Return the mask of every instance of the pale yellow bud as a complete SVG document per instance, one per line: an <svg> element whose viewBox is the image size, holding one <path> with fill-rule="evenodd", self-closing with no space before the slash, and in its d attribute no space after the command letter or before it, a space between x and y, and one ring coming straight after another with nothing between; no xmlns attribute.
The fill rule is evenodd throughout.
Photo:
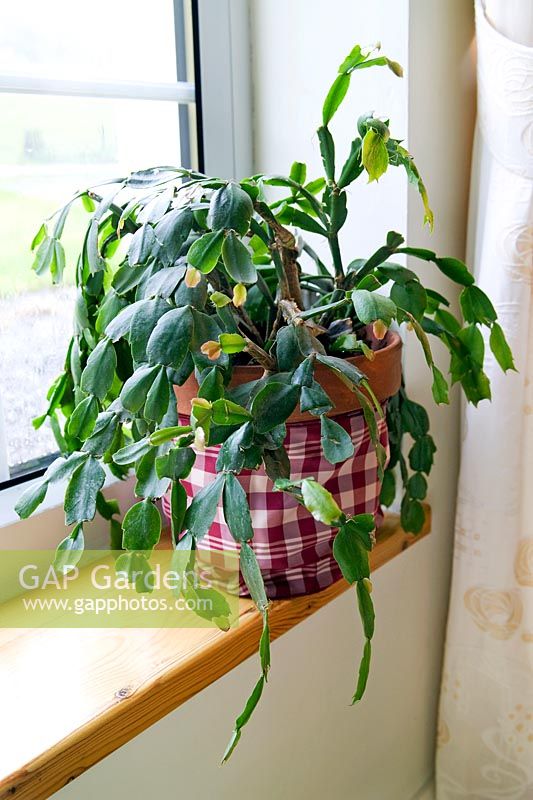
<svg viewBox="0 0 533 800"><path fill-rule="evenodd" d="M213 341L207 341L202 345L200 349L202 354L206 355L209 359L213 361L217 360L220 356L222 351L219 342Z"/></svg>
<svg viewBox="0 0 533 800"><path fill-rule="evenodd" d="M374 361L375 357L375 351L373 350L369 347L363 342L361 342L361 348L364 356L370 361Z"/></svg>
<svg viewBox="0 0 533 800"><path fill-rule="evenodd" d="M185 278L185 283L188 288L195 288L199 283L201 279L201 272L197 269L193 267L189 266L186 273Z"/></svg>
<svg viewBox="0 0 533 800"><path fill-rule="evenodd" d="M204 429L198 426L195 431L194 444L195 449L200 452L204 452L206 448L205 433Z"/></svg>
<svg viewBox="0 0 533 800"><path fill-rule="evenodd" d="M198 406L203 408L210 409L213 405L205 398L196 397L191 400L191 405L194 406Z"/></svg>
<svg viewBox="0 0 533 800"><path fill-rule="evenodd" d="M247 295L247 291L245 286L241 282L234 287L233 294L233 304L237 307L243 306L246 301Z"/></svg>
<svg viewBox="0 0 533 800"><path fill-rule="evenodd" d="M376 339L381 340L384 338L388 330L387 326L385 324L382 320L376 320L373 324L373 332Z"/></svg>
<svg viewBox="0 0 533 800"><path fill-rule="evenodd" d="M369 594L371 594L373 589L373 585L371 580L368 578L363 578L363 583Z"/></svg>
<svg viewBox="0 0 533 800"><path fill-rule="evenodd" d="M398 77L403 77L404 73L403 72L403 67L397 62L389 60L387 60L387 63L392 72Z"/></svg>

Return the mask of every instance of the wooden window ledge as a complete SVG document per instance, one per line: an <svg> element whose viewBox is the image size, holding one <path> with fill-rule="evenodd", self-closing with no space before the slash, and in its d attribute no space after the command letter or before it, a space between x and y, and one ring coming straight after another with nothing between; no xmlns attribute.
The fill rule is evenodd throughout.
<svg viewBox="0 0 533 800"><path fill-rule="evenodd" d="M0 752L0 799L39 800L46 798L256 652L261 628L260 618L249 599L241 599L239 625L225 633L215 629L1 629L0 634L0 703L4 727ZM320 593L273 602L270 614L272 638L278 637L343 593L349 586L341 580ZM371 566L374 571L430 532L430 511L426 508L426 521L422 532L416 536L405 533L400 526L398 515L389 514L378 533L377 542L371 555Z"/></svg>

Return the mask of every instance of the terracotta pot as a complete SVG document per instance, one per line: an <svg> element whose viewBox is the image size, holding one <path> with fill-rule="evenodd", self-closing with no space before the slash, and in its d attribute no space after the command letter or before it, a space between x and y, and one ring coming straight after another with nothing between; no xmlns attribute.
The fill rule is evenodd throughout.
<svg viewBox="0 0 533 800"><path fill-rule="evenodd" d="M401 354L402 342L400 336L394 332L389 332L382 347L374 351L376 356L372 362L362 355L345 359L367 375L371 388L379 400L383 402L396 393L401 386ZM315 370L315 377L335 403L335 407L328 416L337 416L361 408L356 396L328 367L318 363ZM198 395L198 384L193 372L181 387L174 387L178 404L179 413L190 416L191 400ZM262 367L255 365L234 367L230 388L261 378L263 374ZM287 419L289 423L308 421L315 418L307 412L303 413L297 410Z"/></svg>

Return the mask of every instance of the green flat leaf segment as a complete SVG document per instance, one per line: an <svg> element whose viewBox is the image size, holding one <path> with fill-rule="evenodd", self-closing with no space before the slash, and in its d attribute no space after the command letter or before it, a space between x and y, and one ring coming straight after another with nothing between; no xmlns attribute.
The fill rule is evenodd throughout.
<svg viewBox="0 0 533 800"><path fill-rule="evenodd" d="M396 316L397 311L395 303L388 297L382 294L376 292L372 292L362 289L352 292L352 299L355 311L358 317L362 323L367 324L380 320L388 327Z"/></svg>
<svg viewBox="0 0 533 800"><path fill-rule="evenodd" d="M79 523L75 527L70 535L61 541L57 548L53 566L56 571L61 574L66 574L75 567L82 557L84 546L83 524Z"/></svg>
<svg viewBox="0 0 533 800"><path fill-rule="evenodd" d="M504 372L508 370L516 370L514 363L512 352L508 344L501 326L496 322L492 325L490 337L490 347L500 366Z"/></svg>
<svg viewBox="0 0 533 800"><path fill-rule="evenodd" d="M322 414L321 419L321 439L322 449L325 457L332 465L342 462L354 455L354 446L350 435L344 428L332 419L331 419Z"/></svg>
<svg viewBox="0 0 533 800"><path fill-rule="evenodd" d="M368 553L357 533L356 525L345 524L341 526L335 538L333 548L333 554L342 571L343 576L348 583L354 583L365 578L369 578L370 575Z"/></svg>
<svg viewBox="0 0 533 800"><path fill-rule="evenodd" d="M329 91L323 106L323 125L328 125L344 98L348 90L350 82L350 75L347 73L342 73L337 76Z"/></svg>
<svg viewBox="0 0 533 800"><path fill-rule="evenodd" d="M127 512L122 523L123 531L123 545L126 550L149 550L153 549L159 540L161 531L161 518L158 509L150 499L145 499L133 505Z"/></svg>
<svg viewBox="0 0 533 800"><path fill-rule="evenodd" d="M257 279L257 271L252 261L252 257L250 252L240 239L235 231L230 230L224 239L221 250L224 265L229 275L236 283L251 284L255 283Z"/></svg>
<svg viewBox="0 0 533 800"><path fill-rule="evenodd" d="M233 230L242 236L249 230L253 209L252 200L247 192L233 182L229 182L228 184L214 192L210 204L208 218L208 224L213 231Z"/></svg>
<svg viewBox="0 0 533 800"><path fill-rule="evenodd" d="M21 519L25 519L29 517L44 500L48 489L48 481L43 481L34 486L31 486L22 493L15 506L15 511Z"/></svg>
<svg viewBox="0 0 533 800"><path fill-rule="evenodd" d="M301 484L303 503L314 519L327 525L336 526L342 522L343 517L343 513L335 500L329 491L316 481L311 479L304 479Z"/></svg>
<svg viewBox="0 0 533 800"><path fill-rule="evenodd" d="M150 363L168 366L178 369L182 364L189 349L193 333L193 317L189 306L170 310L159 319L147 342L146 351Z"/></svg>
<svg viewBox="0 0 533 800"><path fill-rule="evenodd" d="M368 174L369 178L369 182L376 181L386 172L389 164L389 157L386 143L383 136L370 128L364 136L362 150L362 163Z"/></svg>
<svg viewBox="0 0 533 800"><path fill-rule="evenodd" d="M241 733L242 729L249 720L258 704L262 694L265 682L264 676L261 676L258 681L246 703L244 710L237 718L235 723L235 727L222 759L222 764L226 763L231 756L241 737Z"/></svg>
<svg viewBox="0 0 533 800"><path fill-rule="evenodd" d="M184 527L192 534L195 539L201 539L207 534L214 520L224 487L226 479L226 475L220 472L214 480L202 489L194 496L185 516Z"/></svg>
<svg viewBox="0 0 533 800"><path fill-rule="evenodd" d="M268 602L262 577L256 555L250 545L244 540L242 540L240 554L240 568L247 587L253 600L259 611L263 613L268 608Z"/></svg>
<svg viewBox="0 0 533 800"><path fill-rule="evenodd" d="M223 499L224 517L234 539L238 542L249 542L253 537L253 530L251 516L247 498L244 490L237 477L230 472L226 477L224 488Z"/></svg>
<svg viewBox="0 0 533 800"><path fill-rule="evenodd" d="M89 437L95 425L99 410L98 400L95 396L91 395L82 400L76 407L69 419L68 424L68 432L70 436L77 437L83 441Z"/></svg>
<svg viewBox="0 0 533 800"><path fill-rule="evenodd" d="M71 477L65 495L65 524L70 525L94 519L96 511L97 495L105 482L105 472L98 460L94 456L89 456L76 468Z"/></svg>
<svg viewBox="0 0 533 800"><path fill-rule="evenodd" d="M300 387L272 381L265 386L256 394L252 403L251 411L256 429L260 433L266 433L285 422L296 407L300 393Z"/></svg>
<svg viewBox="0 0 533 800"><path fill-rule="evenodd" d="M117 362L116 355L113 344L110 340L106 338L100 341L94 350L90 354L81 378L81 389L88 394L92 394L100 400L104 399L112 384Z"/></svg>
<svg viewBox="0 0 533 800"><path fill-rule="evenodd" d="M205 274L210 273L216 266L221 255L224 238L224 234L223 230L217 230L203 235L192 244L188 252L187 257L188 263Z"/></svg>

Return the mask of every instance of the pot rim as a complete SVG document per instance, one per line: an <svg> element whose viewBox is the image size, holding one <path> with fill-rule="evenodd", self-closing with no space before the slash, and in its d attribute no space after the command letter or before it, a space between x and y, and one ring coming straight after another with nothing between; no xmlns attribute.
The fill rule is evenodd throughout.
<svg viewBox="0 0 533 800"><path fill-rule="evenodd" d="M367 377L370 385L379 401L383 403L400 389L401 381L401 349L403 344L401 336L395 331L388 331L382 347L374 351L375 355L374 360L369 360L362 354L346 357L341 359L358 367ZM331 418L349 412L360 410L361 406L355 393L345 385L336 373L325 365L317 362L315 377L322 375L326 382L321 385L329 384L330 388L330 395L335 404L332 410L327 413ZM197 396L198 384L193 372L181 386L174 386L179 412L189 416L192 399ZM259 364L234 365L229 385L229 389L259 379L265 372ZM309 412L295 410L287 420L288 425L317 418Z"/></svg>
<svg viewBox="0 0 533 800"><path fill-rule="evenodd" d="M359 354L348 356L338 355L334 356L344 361L366 363L373 363L378 359L382 357L385 353L390 354L394 351L402 347L403 341L399 333L395 331L388 330L384 340L385 344L381 347L372 351L374 354L374 358L372 362L363 354ZM259 364L255 364L237 365L233 366L233 373L240 371L255 371L259 370L263 371L263 369Z"/></svg>

